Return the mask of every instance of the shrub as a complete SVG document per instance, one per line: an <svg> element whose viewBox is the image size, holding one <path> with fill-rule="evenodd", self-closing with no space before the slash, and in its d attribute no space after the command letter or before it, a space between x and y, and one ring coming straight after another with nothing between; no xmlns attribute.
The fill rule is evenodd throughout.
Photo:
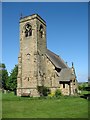
<svg viewBox="0 0 90 120"><path fill-rule="evenodd" d="M54 97L55 96L55 92L51 92L51 93L47 95L50 97Z"/></svg>
<svg viewBox="0 0 90 120"><path fill-rule="evenodd" d="M84 83L86 82L79 84L78 87L79 90L85 90L86 87L88 87L88 83Z"/></svg>
<svg viewBox="0 0 90 120"><path fill-rule="evenodd" d="M41 97L42 96L48 96L49 92L50 94L50 89L46 88L48 87L42 86L37 86L38 91Z"/></svg>
<svg viewBox="0 0 90 120"><path fill-rule="evenodd" d="M57 89L55 92L55 96L58 97L60 97L62 94L60 89Z"/></svg>

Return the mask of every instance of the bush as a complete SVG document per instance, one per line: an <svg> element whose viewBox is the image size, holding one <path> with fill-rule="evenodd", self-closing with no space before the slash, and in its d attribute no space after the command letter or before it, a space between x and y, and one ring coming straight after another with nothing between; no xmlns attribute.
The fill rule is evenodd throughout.
<svg viewBox="0 0 90 120"><path fill-rule="evenodd" d="M55 96L55 92L50 92L52 93L48 94L48 97L54 97Z"/></svg>
<svg viewBox="0 0 90 120"><path fill-rule="evenodd" d="M38 91L41 97L42 96L48 96L49 92L50 94L50 89L46 88L48 87L42 86L37 86Z"/></svg>
<svg viewBox="0 0 90 120"><path fill-rule="evenodd" d="M60 97L62 94L60 89L57 89L55 92L55 96L58 97Z"/></svg>
<svg viewBox="0 0 90 120"><path fill-rule="evenodd" d="M78 85L78 89L81 90L85 90L86 87L88 87L88 83L82 83Z"/></svg>

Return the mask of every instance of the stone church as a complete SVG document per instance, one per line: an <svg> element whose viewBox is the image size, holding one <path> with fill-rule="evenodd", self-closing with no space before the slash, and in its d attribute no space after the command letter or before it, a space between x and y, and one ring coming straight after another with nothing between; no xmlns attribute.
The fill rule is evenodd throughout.
<svg viewBox="0 0 90 120"><path fill-rule="evenodd" d="M60 89L63 95L75 95L77 90L77 81L74 67L72 62L72 66L71 68L69 67L68 66L64 60L56 54L48 49L47 50L46 35L46 22L37 14L33 14L33 15L20 18L20 50L18 58L18 67L17 86L17 96L22 96L23 94L32 96L37 97L35 96L40 96L38 90L37 91L37 86L45 86L51 90L51 92L53 92L57 89Z"/></svg>

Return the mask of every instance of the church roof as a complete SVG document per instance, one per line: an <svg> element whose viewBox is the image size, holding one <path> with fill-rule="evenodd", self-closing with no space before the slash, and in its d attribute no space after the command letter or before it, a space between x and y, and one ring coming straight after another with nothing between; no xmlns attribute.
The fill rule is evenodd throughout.
<svg viewBox="0 0 90 120"><path fill-rule="evenodd" d="M65 68L61 70L60 74L59 81L69 81L75 78L75 74L73 73L71 68Z"/></svg>
<svg viewBox="0 0 90 120"><path fill-rule="evenodd" d="M57 55L51 51L47 49L46 51L46 55L49 59L55 66L55 67L60 68L68 68L67 64Z"/></svg>

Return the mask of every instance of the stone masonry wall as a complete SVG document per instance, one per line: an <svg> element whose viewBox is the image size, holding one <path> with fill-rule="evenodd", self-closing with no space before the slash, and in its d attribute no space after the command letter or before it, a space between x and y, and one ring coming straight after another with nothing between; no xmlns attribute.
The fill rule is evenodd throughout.
<svg viewBox="0 0 90 120"><path fill-rule="evenodd" d="M45 65L46 67L45 62L45 58L44 58L46 50L46 29L45 22L36 15L32 16L31 16L21 19L20 22L20 51L18 59L18 70L17 87L17 95L20 96L20 94L24 93L29 92L32 94L30 95L36 96L38 95L37 88L38 85L42 85L45 78L45 76L44 78L46 72ZM25 37L25 26L27 23L31 25L32 27L32 35L28 37ZM44 37L40 38L40 27L41 23L43 26L43 36Z"/></svg>

